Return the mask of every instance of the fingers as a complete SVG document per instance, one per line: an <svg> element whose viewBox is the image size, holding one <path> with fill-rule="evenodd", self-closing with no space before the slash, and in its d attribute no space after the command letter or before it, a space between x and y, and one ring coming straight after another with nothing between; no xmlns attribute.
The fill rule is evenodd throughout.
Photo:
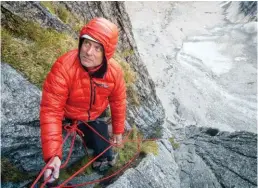
<svg viewBox="0 0 258 188"><path fill-rule="evenodd" d="M47 169L44 174L44 181L46 181L50 176L50 179L46 182L50 183L54 182L57 178L58 180L59 174L59 168L55 167L57 168L52 169L54 170L50 169Z"/></svg>
<svg viewBox="0 0 258 188"><path fill-rule="evenodd" d="M50 175L51 177L52 171L51 169L47 169L44 174L44 182ZM51 178L48 182L50 183L54 181L52 180L51 182Z"/></svg>
<svg viewBox="0 0 258 188"><path fill-rule="evenodd" d="M57 179L56 176L53 175L53 173L52 169L47 169L44 174L44 181L48 180L47 181L47 183L51 183L55 181Z"/></svg>
<svg viewBox="0 0 258 188"><path fill-rule="evenodd" d="M53 171L52 176L54 179L58 179L59 176L60 166L56 166Z"/></svg>
<svg viewBox="0 0 258 188"><path fill-rule="evenodd" d="M50 179L46 182L50 183L54 182L57 178L58 180L60 168L61 164L61 162L59 158L60 157L55 157L53 161L49 164L49 169L47 169L44 173L44 181L46 181L50 176Z"/></svg>
<svg viewBox="0 0 258 188"><path fill-rule="evenodd" d="M122 134L114 134L113 136L113 140L114 144L117 144L117 147L122 148L123 147L122 140Z"/></svg>

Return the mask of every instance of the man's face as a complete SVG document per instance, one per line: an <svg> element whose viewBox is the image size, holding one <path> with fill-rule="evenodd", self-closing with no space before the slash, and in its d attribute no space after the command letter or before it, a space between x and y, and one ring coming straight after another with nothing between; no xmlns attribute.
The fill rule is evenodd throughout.
<svg viewBox="0 0 258 188"><path fill-rule="evenodd" d="M88 68L89 68L95 67L101 64L103 60L104 52L102 45L96 42L92 41L88 39L84 39L83 43L80 50L80 57L82 65Z"/></svg>

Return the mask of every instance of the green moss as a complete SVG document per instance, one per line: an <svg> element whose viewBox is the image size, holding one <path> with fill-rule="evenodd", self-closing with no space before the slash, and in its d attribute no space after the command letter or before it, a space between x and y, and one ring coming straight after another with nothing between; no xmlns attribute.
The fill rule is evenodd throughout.
<svg viewBox="0 0 258 188"><path fill-rule="evenodd" d="M48 9L48 10L51 14L55 14L56 12L56 10L54 9L56 9L53 3L54 2L48 1L42 1L40 2L41 6L42 6Z"/></svg>
<svg viewBox="0 0 258 188"><path fill-rule="evenodd" d="M95 188L101 188L103 187L99 184L96 184L92 187Z"/></svg>
<svg viewBox="0 0 258 188"><path fill-rule="evenodd" d="M7 159L2 157L1 160L1 181L6 182L18 182L30 179L35 176L32 175L34 174L29 173L25 173L20 170Z"/></svg>
<svg viewBox="0 0 258 188"><path fill-rule="evenodd" d="M169 140L171 144L172 145L174 150L178 149L180 146L180 144L175 141L174 137L170 137L172 138L169 138Z"/></svg>
<svg viewBox="0 0 258 188"><path fill-rule="evenodd" d="M136 141L139 139L140 148L141 148L140 152L145 155L146 154L152 153L155 155L159 154L158 153L158 146L156 142L154 141L141 141L141 140L143 137L139 132L136 127L134 125L131 133L128 139L128 142L126 142L123 148L115 148L116 152L118 152L118 160L115 166L110 169L107 174L109 174L113 173L119 169L121 169L138 151L138 144L137 142L129 142L135 140Z"/></svg>
<svg viewBox="0 0 258 188"><path fill-rule="evenodd" d="M162 133L163 129L161 126L157 125L154 129L153 135L150 137L157 138L161 138L162 137Z"/></svg>
<svg viewBox="0 0 258 188"><path fill-rule="evenodd" d="M122 57L126 58L133 55L134 54L134 50L132 49L128 49L126 50L125 50L121 53Z"/></svg>
<svg viewBox="0 0 258 188"><path fill-rule="evenodd" d="M72 26L73 30L77 32L79 36L79 33L81 29L84 25L80 20L80 22L76 21L74 22L73 22Z"/></svg>
<svg viewBox="0 0 258 188"><path fill-rule="evenodd" d="M152 141L146 141L142 143L142 149L141 151L145 154L149 154L151 153L155 155L158 155L158 147L156 142Z"/></svg>
<svg viewBox="0 0 258 188"><path fill-rule="evenodd" d="M70 12L66 9L65 5L61 4L58 2L45 1L41 1L40 3L43 7L47 8L50 13L55 15L63 22L67 24L71 25L71 26L77 33L81 29L84 23Z"/></svg>
<svg viewBox="0 0 258 188"><path fill-rule="evenodd" d="M68 18L70 14L70 12L66 9L64 5L59 5L57 11L58 17L65 23L69 22L68 21Z"/></svg>
<svg viewBox="0 0 258 188"><path fill-rule="evenodd" d="M125 55L127 55L129 54L129 50L127 53L127 51L123 53L117 53L114 55L114 59L120 64L124 72L124 78L126 83L127 93L127 97L130 103L139 107L140 103L136 88L134 84L135 84L136 80L137 79L136 74L132 69L130 65L126 62L124 61Z"/></svg>
<svg viewBox="0 0 258 188"><path fill-rule="evenodd" d="M8 25L5 25L1 28L2 44L1 52L3 61L9 64L24 74L29 80L40 88L47 74L50 70L54 62L58 57L66 52L71 49L77 47L77 41L71 37L67 35L56 31L51 29L42 29L38 24L31 22L27 22L22 20L18 17L13 16Z"/></svg>
<svg viewBox="0 0 258 188"><path fill-rule="evenodd" d="M91 156L90 158L86 156L81 159L77 161L73 164L68 167L69 168L61 169L59 179L61 180L65 180L72 176L72 175L85 165L93 158ZM82 173L79 174L81 175L88 175L92 173L93 171L91 165L85 169Z"/></svg>

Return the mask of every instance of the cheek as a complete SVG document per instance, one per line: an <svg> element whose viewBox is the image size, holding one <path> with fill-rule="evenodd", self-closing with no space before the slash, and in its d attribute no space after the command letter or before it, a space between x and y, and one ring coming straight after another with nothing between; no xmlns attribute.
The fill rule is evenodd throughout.
<svg viewBox="0 0 258 188"><path fill-rule="evenodd" d="M87 51L87 46L86 48L83 44L80 50L81 55L82 54L85 54Z"/></svg>
<svg viewBox="0 0 258 188"><path fill-rule="evenodd" d="M101 54L97 56L97 58L101 64L103 60L103 54Z"/></svg>

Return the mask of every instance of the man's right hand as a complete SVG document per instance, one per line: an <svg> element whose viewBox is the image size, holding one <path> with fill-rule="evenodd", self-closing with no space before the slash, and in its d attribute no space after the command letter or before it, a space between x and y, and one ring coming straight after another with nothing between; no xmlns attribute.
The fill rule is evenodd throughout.
<svg viewBox="0 0 258 188"><path fill-rule="evenodd" d="M48 183L50 183L54 182L57 178L58 180L59 174L61 163L61 161L57 155L56 157L54 157L53 161L47 166L52 167L54 168L52 169L46 169L46 171L44 173L44 182L50 175L51 177L48 181Z"/></svg>

